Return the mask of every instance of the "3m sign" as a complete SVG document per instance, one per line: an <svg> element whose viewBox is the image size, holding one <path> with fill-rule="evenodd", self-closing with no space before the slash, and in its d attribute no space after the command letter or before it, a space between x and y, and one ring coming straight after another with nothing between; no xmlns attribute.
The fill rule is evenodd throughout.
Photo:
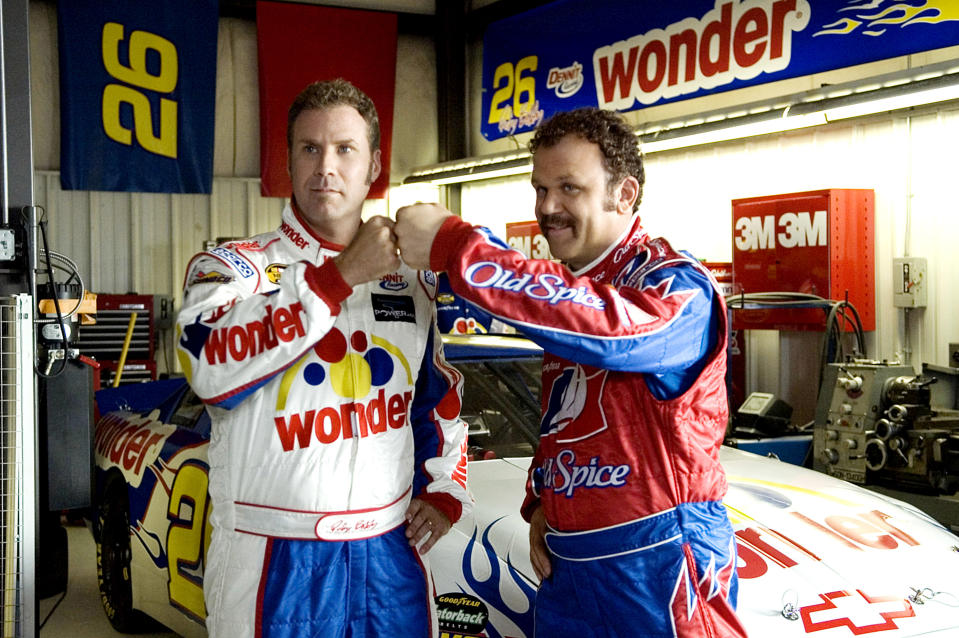
<svg viewBox="0 0 959 638"><path fill-rule="evenodd" d="M865 331L875 329L874 192L867 189L831 189L816 191L732 200L733 260L733 288L736 293L780 292L805 293L835 300L848 300L858 311ZM734 328L741 329L819 330L824 327L825 313L820 309L761 310L738 310L734 316Z"/></svg>
<svg viewBox="0 0 959 638"><path fill-rule="evenodd" d="M509 246L523 253L527 258L538 259L552 259L548 244L536 221L525 221L523 222L512 222L506 224L506 239Z"/></svg>

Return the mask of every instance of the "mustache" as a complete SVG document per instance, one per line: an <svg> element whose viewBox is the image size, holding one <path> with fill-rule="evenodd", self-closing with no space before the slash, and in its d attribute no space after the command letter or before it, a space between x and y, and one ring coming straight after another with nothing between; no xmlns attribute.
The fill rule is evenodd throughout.
<svg viewBox="0 0 959 638"><path fill-rule="evenodd" d="M541 216L537 223L542 231L552 227L562 227L572 225L572 219L564 213L555 213Z"/></svg>

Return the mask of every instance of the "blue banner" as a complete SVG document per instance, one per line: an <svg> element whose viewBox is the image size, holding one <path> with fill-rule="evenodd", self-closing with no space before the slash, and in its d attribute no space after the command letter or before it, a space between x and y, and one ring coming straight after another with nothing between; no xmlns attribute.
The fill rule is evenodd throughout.
<svg viewBox="0 0 959 638"><path fill-rule="evenodd" d="M490 25L484 37L482 134L489 140L532 130L543 119L556 112L587 106L627 111L959 44L959 2L953 0L716 0L652 1L622 0L559 0Z"/></svg>
<svg viewBox="0 0 959 638"><path fill-rule="evenodd" d="M61 184L63 189L179 193L210 193L212 180L218 0L62 0L58 1L61 117Z"/></svg>

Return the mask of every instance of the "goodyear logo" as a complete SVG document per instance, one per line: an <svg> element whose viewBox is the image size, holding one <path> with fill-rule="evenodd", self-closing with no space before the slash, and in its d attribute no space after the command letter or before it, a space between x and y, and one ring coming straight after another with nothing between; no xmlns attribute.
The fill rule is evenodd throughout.
<svg viewBox="0 0 959 638"><path fill-rule="evenodd" d="M489 612L485 603L477 597L466 594L447 593L435 597L438 622L445 635L458 635L458 633L445 633L446 632L463 632L467 635L480 635L486 628L489 618Z"/></svg>

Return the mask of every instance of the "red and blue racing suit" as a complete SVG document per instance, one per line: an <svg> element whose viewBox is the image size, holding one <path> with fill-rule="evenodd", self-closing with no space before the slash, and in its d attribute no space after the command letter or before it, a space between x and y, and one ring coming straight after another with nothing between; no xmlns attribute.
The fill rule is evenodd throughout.
<svg viewBox="0 0 959 638"><path fill-rule="evenodd" d="M204 590L210 636L322 637L433 636L437 632L429 571L405 538L404 515L412 496L431 502L454 522L472 505L466 490L466 426L459 418L462 376L445 362L435 320L435 275L403 267L377 281L349 288L332 259L342 249L314 234L291 206L285 208L280 229L242 241L227 243L196 256L188 266L177 330L179 361L197 395L211 407L212 429L208 455L213 535L205 565Z"/></svg>
<svg viewBox="0 0 959 638"><path fill-rule="evenodd" d="M737 587L734 534L721 502L728 485L717 455L728 423L725 384L726 306L710 274L693 258L673 250L665 240L648 238L636 216L630 228L603 255L576 273L548 260L529 260L483 229L451 216L441 228L431 248L431 268L448 273L454 292L522 332L545 348L540 443L531 465L523 511L525 519L541 504L549 527L546 539L552 558L552 575L542 583L536 597L536 636L618 637L637 636L725 637L746 635L735 614Z"/></svg>

